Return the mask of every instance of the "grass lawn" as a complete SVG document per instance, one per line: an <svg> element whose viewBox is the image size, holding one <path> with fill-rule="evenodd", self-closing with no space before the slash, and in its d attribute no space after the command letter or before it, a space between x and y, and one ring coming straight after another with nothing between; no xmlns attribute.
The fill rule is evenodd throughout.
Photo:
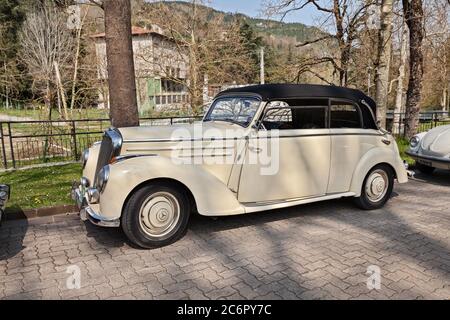
<svg viewBox="0 0 450 320"><path fill-rule="evenodd" d="M407 139L403 138L397 138L397 144L400 152L401 158L407 162L410 166L414 165L415 161L405 153L406 151L409 147L409 142Z"/></svg>
<svg viewBox="0 0 450 320"><path fill-rule="evenodd" d="M47 167L13 171L0 173L0 183L11 185L11 198L7 204L7 211L12 211L61 205L69 204L73 204L70 194L72 182L79 179L81 174L81 163L59 166Z"/></svg>

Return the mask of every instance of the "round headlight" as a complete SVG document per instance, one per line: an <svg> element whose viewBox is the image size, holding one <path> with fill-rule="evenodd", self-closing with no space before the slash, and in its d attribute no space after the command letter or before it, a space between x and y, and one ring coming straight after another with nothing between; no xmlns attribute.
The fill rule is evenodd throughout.
<svg viewBox="0 0 450 320"><path fill-rule="evenodd" d="M4 200L2 201L6 200L7 196L7 192L3 191L0 191L0 200Z"/></svg>
<svg viewBox="0 0 450 320"><path fill-rule="evenodd" d="M89 156L89 149L86 149L82 154L82 158L81 158L83 166L83 170L84 169L87 163Z"/></svg>
<svg viewBox="0 0 450 320"><path fill-rule="evenodd" d="M107 182L109 178L110 170L109 165L105 166L98 172L96 183L96 188L97 188L99 192L103 192Z"/></svg>
<svg viewBox="0 0 450 320"><path fill-rule="evenodd" d="M420 139L416 136L414 136L410 141L410 146L411 148L415 148L419 145L420 141Z"/></svg>

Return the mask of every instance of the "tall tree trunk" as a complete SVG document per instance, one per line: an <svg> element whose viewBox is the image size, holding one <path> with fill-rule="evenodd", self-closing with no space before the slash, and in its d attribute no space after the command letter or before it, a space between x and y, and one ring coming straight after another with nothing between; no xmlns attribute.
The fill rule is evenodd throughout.
<svg viewBox="0 0 450 320"><path fill-rule="evenodd" d="M422 0L403 0L403 6L404 16L410 32L410 74L406 102L405 134L407 138L413 137L417 132L419 120L423 74L423 54L424 24L423 9Z"/></svg>
<svg viewBox="0 0 450 320"><path fill-rule="evenodd" d="M405 23L403 25L402 37L401 42L400 61L400 65L398 70L399 74L397 81L396 97L395 104L393 126L393 134L400 135L401 114L403 110L404 81L406 69L406 65L408 56L407 54L408 34L408 29Z"/></svg>
<svg viewBox="0 0 450 320"><path fill-rule="evenodd" d="M386 117L388 97L389 76L391 56L392 44L393 13L393 4L394 0L382 0L381 7L381 24L378 36L378 46L376 68L376 99L378 111L377 112L377 117L381 127L386 128Z"/></svg>
<svg viewBox="0 0 450 320"><path fill-rule="evenodd" d="M55 71L57 88L59 96L60 96L64 112L64 118L65 120L69 120L67 103L66 99L65 92L62 82L60 73L59 66L58 62L54 61L54 67Z"/></svg>
<svg viewBox="0 0 450 320"><path fill-rule="evenodd" d="M74 70L72 82L71 97L70 108L71 114L73 117L73 109L75 104L76 84L77 86L78 70L79 59L80 53L81 39L84 22L89 12L89 6L87 6L87 8L86 13L85 13L80 25L77 29L76 38L76 49L74 61Z"/></svg>
<svg viewBox="0 0 450 320"><path fill-rule="evenodd" d="M122 127L139 126L139 121L136 91L135 72L132 42L131 23L131 7L130 0L109 0L103 2L105 14L105 23L106 45L108 77L110 106L110 116L113 127Z"/></svg>

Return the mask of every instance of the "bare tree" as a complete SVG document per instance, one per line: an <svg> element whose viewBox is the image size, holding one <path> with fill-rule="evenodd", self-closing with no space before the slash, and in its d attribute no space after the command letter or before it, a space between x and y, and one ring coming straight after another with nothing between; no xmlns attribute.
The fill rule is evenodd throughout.
<svg viewBox="0 0 450 320"><path fill-rule="evenodd" d="M404 22L403 17L402 19L403 24L401 33L400 54L400 63L398 69L397 85L395 102L393 122L393 133L397 135L400 134L401 115L404 109L403 107L404 105L404 81L406 73L406 66L408 58L408 54L407 50L408 46L408 28Z"/></svg>
<svg viewBox="0 0 450 320"><path fill-rule="evenodd" d="M410 39L410 44L409 48L410 54L410 73L407 93L406 104L405 129L406 137L410 138L416 134L418 128L422 86L423 72L423 62L424 64L423 53L424 25L424 15L422 0L403 0L403 4L404 16L409 29Z"/></svg>
<svg viewBox="0 0 450 320"><path fill-rule="evenodd" d="M185 87L189 93L192 111L199 112L203 102L203 88L206 79L217 85L237 83L244 84L248 73L252 72L251 58L248 52L245 52L244 43L240 33L238 21L225 22L222 17L208 18L209 11L200 4L204 2L197 0L191 0L180 10L176 10L165 0L147 7L139 14L139 22L147 25L157 25L165 35L160 42L147 50L142 50L137 58L145 64L150 65L153 72ZM181 78L177 72L172 71L177 68L187 74Z"/></svg>
<svg viewBox="0 0 450 320"><path fill-rule="evenodd" d="M359 41L359 33L366 23L368 10L375 1L329 0L328 5L316 0L270 0L266 2L266 11L270 14L281 14L284 16L293 11L301 10L307 6L314 6L319 12L323 13L325 22L332 22L332 31L312 40L297 45L303 47L318 43L326 43L331 41L332 44L337 42L338 55L324 55L317 58L317 64L321 64L325 63L330 64L338 75L338 84L346 87L349 83L349 69L352 62L353 54Z"/></svg>
<svg viewBox="0 0 450 320"><path fill-rule="evenodd" d="M382 0L381 7L380 28L378 34L378 45L376 67L376 90L377 114L377 118L382 128L386 127L386 115L388 99L389 74L390 68L392 44L393 18L393 10L394 0Z"/></svg>
<svg viewBox="0 0 450 320"><path fill-rule="evenodd" d="M422 100L421 105L423 109L432 106L434 110L438 108L445 110L448 103L448 93L450 81L450 19L450 4L441 0L430 0L424 3L424 17L425 33L423 50L424 56L424 70L422 96Z"/></svg>
<svg viewBox="0 0 450 320"><path fill-rule="evenodd" d="M22 60L27 66L30 74L33 80L33 86L42 95L50 117L52 106L53 89L57 86L54 69L55 63L63 69L70 68L71 62L73 55L74 43L73 38L66 26L67 19L58 8L48 2L42 5L38 5L28 14L20 36L21 46L20 56ZM65 72L60 78L68 77Z"/></svg>

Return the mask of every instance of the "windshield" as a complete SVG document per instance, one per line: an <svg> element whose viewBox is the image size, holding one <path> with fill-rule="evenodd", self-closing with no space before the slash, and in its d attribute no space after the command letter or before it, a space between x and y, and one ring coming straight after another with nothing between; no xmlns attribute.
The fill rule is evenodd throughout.
<svg viewBox="0 0 450 320"><path fill-rule="evenodd" d="M218 99L214 102L205 118L205 121L222 121L234 123L242 126L247 127L251 122L260 105L260 100L255 98L233 97L224 98Z"/></svg>

